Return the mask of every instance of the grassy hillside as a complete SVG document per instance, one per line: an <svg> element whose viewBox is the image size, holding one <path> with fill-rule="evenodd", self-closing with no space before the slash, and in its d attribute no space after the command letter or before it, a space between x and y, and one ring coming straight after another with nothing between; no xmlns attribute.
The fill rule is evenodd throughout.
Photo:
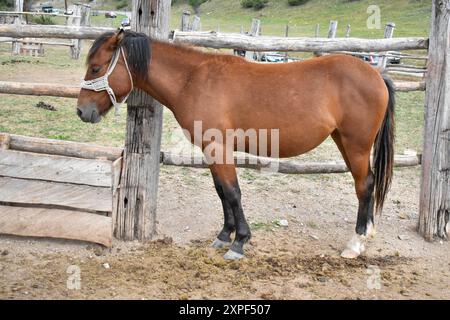
<svg viewBox="0 0 450 320"><path fill-rule="evenodd" d="M267 7L258 11L242 8L240 0L209 0L200 7L200 15L202 23L202 30L215 30L219 27L222 32L239 32L242 25L246 31L250 28L252 18L259 18L262 22L262 33L266 35L273 35L284 36L286 23L290 28L290 36L314 36L316 24L320 23L320 36L326 36L330 19L339 21L337 37L343 36L347 25L351 24L351 37L379 38L383 36L385 23L393 21L397 25L394 36L427 36L431 11L431 0L309 0L306 4L292 7L288 5L288 0L269 0ZM179 28L182 11L187 10L193 12L192 8L187 4L188 0L175 0L172 8L171 29ZM381 17L381 29L367 29L367 21L369 14L366 9L371 5L376 5L380 7ZM80 1L89 3L96 9L105 9L116 10L118 4L129 3L127 7L131 7L131 0L100 0L94 5L87 0ZM103 14L92 18L92 24L98 26L119 27L122 16L115 19L105 19ZM63 7L62 0L56 0L58 6ZM53 18L57 24L64 23Z"/></svg>
<svg viewBox="0 0 450 320"><path fill-rule="evenodd" d="M326 36L330 20L339 20L337 37L344 35L347 24L351 24L351 36L371 38L383 37L384 31L384 25L388 22L395 22L397 27L393 36L424 36L428 34L431 11L431 0L311 0L304 5L292 7L287 4L287 0L270 0L267 7L259 11L252 9L245 9L241 7L240 0L209 0L200 7L200 13L202 24L202 30L216 30L219 25L221 31L228 32L239 32L241 24L245 31L249 29L252 18L259 18L262 22L262 32L266 35L284 35L285 25L289 23L291 36L313 36L316 24L320 23L322 36ZM381 10L381 29L368 29L366 21L369 16L367 9L370 5L378 5ZM180 0L172 6L172 15L171 24L172 28L178 28L182 11L191 9L185 0Z"/></svg>

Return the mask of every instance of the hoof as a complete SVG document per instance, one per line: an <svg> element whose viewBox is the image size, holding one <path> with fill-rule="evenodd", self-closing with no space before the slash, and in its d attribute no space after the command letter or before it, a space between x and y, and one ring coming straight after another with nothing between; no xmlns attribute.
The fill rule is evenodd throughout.
<svg viewBox="0 0 450 320"><path fill-rule="evenodd" d="M244 254L242 254L235 252L231 250L228 250L226 254L224 255L224 259L229 260L238 260L244 257Z"/></svg>
<svg viewBox="0 0 450 320"><path fill-rule="evenodd" d="M231 245L231 242L229 242L223 241L217 238L216 238L211 245L211 247L218 249L228 247Z"/></svg>
<svg viewBox="0 0 450 320"><path fill-rule="evenodd" d="M351 240L347 243L346 249L341 253L341 257L350 259L354 259L358 257L359 255L365 251L365 247L364 242L366 240L366 236L354 235Z"/></svg>
<svg viewBox="0 0 450 320"><path fill-rule="evenodd" d="M357 258L360 254L360 252L357 252L351 249L346 249L341 253L341 257L348 259L353 259Z"/></svg>

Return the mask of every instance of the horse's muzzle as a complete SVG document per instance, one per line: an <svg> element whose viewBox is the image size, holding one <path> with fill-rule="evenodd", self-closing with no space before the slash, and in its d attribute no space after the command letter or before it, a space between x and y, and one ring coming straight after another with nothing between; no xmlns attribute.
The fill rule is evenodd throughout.
<svg viewBox="0 0 450 320"><path fill-rule="evenodd" d="M101 117L97 110L97 107L94 105L88 105L90 106L82 107L78 107L76 112L80 119L84 122L97 123L101 121Z"/></svg>

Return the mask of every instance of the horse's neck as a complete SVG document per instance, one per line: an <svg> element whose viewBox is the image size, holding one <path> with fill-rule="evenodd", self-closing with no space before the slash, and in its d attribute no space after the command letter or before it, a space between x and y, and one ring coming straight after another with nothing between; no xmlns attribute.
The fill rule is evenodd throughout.
<svg viewBox="0 0 450 320"><path fill-rule="evenodd" d="M177 46L162 42L153 41L151 50L152 54L151 61L149 68L149 74L148 81L138 87L146 92L173 111L176 104L177 98L182 92L187 82L192 71L204 58L204 54L195 50L190 49Z"/></svg>

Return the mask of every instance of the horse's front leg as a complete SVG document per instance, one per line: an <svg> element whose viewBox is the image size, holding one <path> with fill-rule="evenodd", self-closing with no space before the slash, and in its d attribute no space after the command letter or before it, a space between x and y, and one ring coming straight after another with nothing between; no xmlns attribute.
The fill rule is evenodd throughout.
<svg viewBox="0 0 450 320"><path fill-rule="evenodd" d="M224 213L224 227L213 244L214 247L222 247L232 241L230 236L233 231L236 231L234 240L229 250L224 256L225 259L232 260L241 259L244 255L243 245L250 240L251 234L250 229L244 215L241 202L241 193L238 182L234 164L213 164L210 167L214 180L215 186L218 194L222 201Z"/></svg>

